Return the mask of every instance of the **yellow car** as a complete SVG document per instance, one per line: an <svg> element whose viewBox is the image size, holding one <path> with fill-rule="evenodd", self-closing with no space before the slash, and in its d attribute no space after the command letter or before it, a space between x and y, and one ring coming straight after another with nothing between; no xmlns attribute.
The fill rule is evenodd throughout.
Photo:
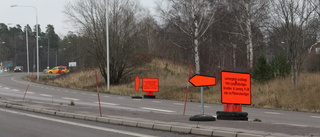
<svg viewBox="0 0 320 137"><path fill-rule="evenodd" d="M63 73L61 74L65 73L68 73L69 71L66 66L57 66L53 68L48 70L47 73L52 74Z"/></svg>

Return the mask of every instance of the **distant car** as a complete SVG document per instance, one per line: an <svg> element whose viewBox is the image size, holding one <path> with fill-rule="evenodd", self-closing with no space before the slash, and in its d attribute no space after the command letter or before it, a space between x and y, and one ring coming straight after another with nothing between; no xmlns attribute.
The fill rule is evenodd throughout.
<svg viewBox="0 0 320 137"><path fill-rule="evenodd" d="M17 66L14 68L14 72L23 72L23 66Z"/></svg>
<svg viewBox="0 0 320 137"><path fill-rule="evenodd" d="M69 71L66 66L57 66L53 68L46 71L48 72L45 72L51 74L64 73L68 73Z"/></svg>

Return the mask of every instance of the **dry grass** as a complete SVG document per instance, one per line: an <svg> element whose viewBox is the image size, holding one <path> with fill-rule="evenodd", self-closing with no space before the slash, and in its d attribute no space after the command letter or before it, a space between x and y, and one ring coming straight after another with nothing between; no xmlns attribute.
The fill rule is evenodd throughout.
<svg viewBox="0 0 320 137"><path fill-rule="evenodd" d="M301 74L299 84L293 87L289 78L281 78L273 80L263 84L256 83L252 82L252 107L275 108L290 110L316 112L320 112L320 74ZM188 79L189 67L166 60L162 59L155 59L141 68L137 68L135 74L141 78L159 78L160 89L155 94L157 98L173 100L184 100L186 96L186 88L188 84ZM42 80L54 85L58 85L64 87L93 91L96 91L94 70L87 71L72 73L65 75L47 78ZM134 90L134 78L131 83L115 86L111 86L111 90L107 92L103 77L99 75L99 88L100 92L128 96L133 96L137 93ZM221 100L220 86L219 82L216 86L206 87L204 92L205 102L219 104ZM200 102L200 89L189 85L189 90L188 101L195 102ZM137 95L144 96L144 92L139 91Z"/></svg>
<svg viewBox="0 0 320 137"><path fill-rule="evenodd" d="M252 89L252 95L253 106L269 108L276 108L292 110L301 111L320 112L320 99L319 101L320 93L320 73L305 73L300 76L299 82L296 86L292 86L290 77L286 78L281 78L270 81L264 84L253 84Z"/></svg>

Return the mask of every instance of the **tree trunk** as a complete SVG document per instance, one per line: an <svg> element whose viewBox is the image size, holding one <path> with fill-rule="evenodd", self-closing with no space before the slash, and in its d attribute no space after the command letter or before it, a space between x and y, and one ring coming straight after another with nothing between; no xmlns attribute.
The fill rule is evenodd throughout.
<svg viewBox="0 0 320 137"><path fill-rule="evenodd" d="M247 2L244 2L246 13L246 23L245 21L247 36L247 43L246 41L247 47L247 60L249 68L252 68L253 66L253 51L252 36L251 23L251 19L249 5Z"/></svg>

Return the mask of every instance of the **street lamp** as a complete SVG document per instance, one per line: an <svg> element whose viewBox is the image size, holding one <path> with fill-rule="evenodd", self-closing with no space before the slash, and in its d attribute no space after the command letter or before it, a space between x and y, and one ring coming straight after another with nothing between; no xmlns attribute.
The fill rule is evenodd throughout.
<svg viewBox="0 0 320 137"><path fill-rule="evenodd" d="M17 5L11 5L11 7L29 7L35 9L36 13L36 40L37 54L37 80L39 80L39 49L38 34L38 26L39 28L38 23L38 15L37 8L33 6L29 6Z"/></svg>
<svg viewBox="0 0 320 137"><path fill-rule="evenodd" d="M108 0L106 4L105 2L106 10L106 52L107 60L106 58L107 68L107 91L110 91L110 68L109 63L110 65L109 58L109 29L108 25L109 19L108 21L109 16L108 11L109 11L108 6L109 8L109 0Z"/></svg>

